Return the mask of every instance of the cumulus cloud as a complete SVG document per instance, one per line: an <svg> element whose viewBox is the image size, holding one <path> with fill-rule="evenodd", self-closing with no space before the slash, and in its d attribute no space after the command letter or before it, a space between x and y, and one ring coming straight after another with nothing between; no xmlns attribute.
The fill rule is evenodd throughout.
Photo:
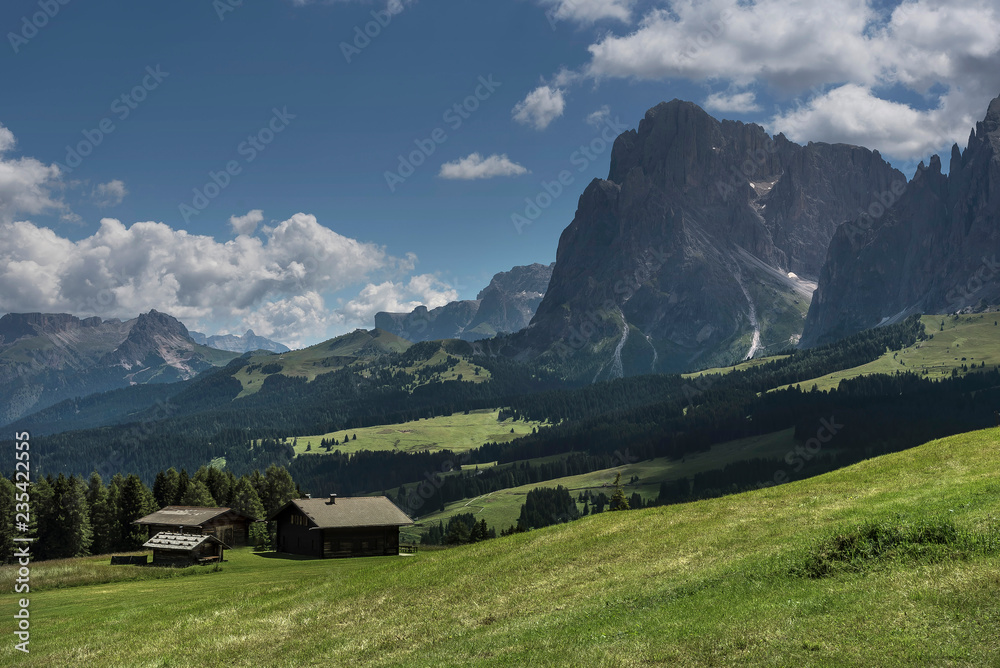
<svg viewBox="0 0 1000 668"><path fill-rule="evenodd" d="M440 178L462 180L485 179L503 176L517 176L529 173L526 168L510 160L506 154L500 155L494 154L484 158L478 153L473 153L468 156L452 162L443 163L439 173Z"/></svg>
<svg viewBox="0 0 1000 668"><path fill-rule="evenodd" d="M99 207L104 208L116 206L122 202L124 198L128 193L124 183L120 180L113 180L107 183L97 185L91 193L91 200Z"/></svg>
<svg viewBox="0 0 1000 668"><path fill-rule="evenodd" d="M759 111L760 107L756 102L756 94L750 91L736 93L718 92L710 94L704 103L704 107L710 110L722 112L750 112Z"/></svg>
<svg viewBox="0 0 1000 668"><path fill-rule="evenodd" d="M254 233L259 223L263 221L263 212L259 209L255 209L242 216L230 216L229 221L232 230L238 235L250 235Z"/></svg>
<svg viewBox="0 0 1000 668"><path fill-rule="evenodd" d="M587 124L595 127L599 127L605 124L605 123L610 117L610 109L609 105L603 105L601 108L589 114L586 118Z"/></svg>
<svg viewBox="0 0 1000 668"><path fill-rule="evenodd" d="M194 235L158 222L140 222L127 227L116 219L104 218L94 235L74 242L51 230L25 221L0 223L0 312L44 311L129 318L153 308L170 313L198 330L205 323L240 321L261 332L274 331L293 342L337 320L319 318L320 305L312 295L330 294L412 266L413 257L402 260L389 256L381 247L345 237L319 224L313 215L297 214L270 230L264 239L242 235L223 244L208 236ZM312 312L294 337L291 314ZM264 325L274 317L273 331Z"/></svg>
<svg viewBox="0 0 1000 668"><path fill-rule="evenodd" d="M615 19L626 23L631 21L631 11L637 0L542 0L542 5L548 8L545 15L551 20L568 20L580 23L591 23L603 19Z"/></svg>
<svg viewBox="0 0 1000 668"><path fill-rule="evenodd" d="M750 87L775 93L780 105L769 126L797 141L820 140L859 143L903 159L922 157L953 142L964 143L971 125L982 117L987 104L1000 90L1000 9L993 0L957 0L945 4L934 0L908 0L888 7L873 0L832 0L821 4L780 0L757 0L749 4L732 0L675 0L668 8L649 9L635 28L622 33L604 32L589 46L590 59L577 73L588 80L619 78L659 81L674 79L729 84L731 92L712 94L704 104L716 111L759 112L758 97L747 91ZM868 124L857 110L857 103L875 115Z"/></svg>
<svg viewBox="0 0 1000 668"><path fill-rule="evenodd" d="M30 157L10 158L6 155L15 148L16 142L14 134L7 128L0 124L0 223L12 221L17 216L27 214L39 214L49 212L59 213L64 219L73 220L75 218L66 204L52 193L62 187L60 169L55 165L47 165Z"/></svg>
<svg viewBox="0 0 1000 668"><path fill-rule="evenodd" d="M877 138L877 148L891 155L909 157L922 156L929 147L939 147L955 141L957 133L969 133L969 124L956 124L954 119L943 117L940 109L918 111L904 104L881 99L863 86L848 83L811 99L806 105L775 116L770 124L782 130L790 137L802 141L807 137L813 140L831 140L860 145L871 145L873 138Z"/></svg>
<svg viewBox="0 0 1000 668"><path fill-rule="evenodd" d="M302 294L267 302L248 315L244 320L248 328L253 329L255 334L280 341L293 349L304 347L314 340L327 338L329 330L344 327L344 318L341 313L328 310L322 296L313 290Z"/></svg>
<svg viewBox="0 0 1000 668"><path fill-rule="evenodd" d="M564 89L548 85L544 85L535 89L513 108L512 113L514 120L521 124L533 126L536 130L544 130L554 120L563 115L565 108Z"/></svg>
<svg viewBox="0 0 1000 668"><path fill-rule="evenodd" d="M357 297L346 304L342 311L345 317L354 322L367 323L371 322L378 311L395 312L409 312L422 304L430 309L442 306L458 299L458 291L432 274L422 274L410 278L408 282L397 282L387 281L377 284L370 283L362 289Z"/></svg>

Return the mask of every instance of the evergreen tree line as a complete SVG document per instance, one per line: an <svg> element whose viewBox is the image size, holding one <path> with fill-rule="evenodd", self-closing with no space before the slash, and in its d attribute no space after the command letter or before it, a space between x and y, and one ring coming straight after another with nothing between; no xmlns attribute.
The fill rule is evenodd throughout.
<svg viewBox="0 0 1000 668"><path fill-rule="evenodd" d="M496 537L496 531L487 525L485 518L477 521L473 513L463 513L451 517L446 526L442 521L436 526L432 526L421 536L421 544L430 545L458 545L478 542Z"/></svg>
<svg viewBox="0 0 1000 668"><path fill-rule="evenodd" d="M138 550L148 538L146 528L133 522L168 505L230 507L259 519L301 494L285 468L271 466L262 474L258 471L237 478L230 472L202 466L192 477L183 469L179 472L173 468L157 473L152 490L135 474L115 474L107 485L96 471L86 479L80 476L45 476L30 484L27 490L30 522L28 535L35 537L30 549L36 560L64 558ZM4 560L10 561L14 552L14 536L24 536L25 532L16 530L15 519L16 497L23 492L7 477L0 477L0 546ZM251 540L263 544L269 539L265 525L252 525Z"/></svg>

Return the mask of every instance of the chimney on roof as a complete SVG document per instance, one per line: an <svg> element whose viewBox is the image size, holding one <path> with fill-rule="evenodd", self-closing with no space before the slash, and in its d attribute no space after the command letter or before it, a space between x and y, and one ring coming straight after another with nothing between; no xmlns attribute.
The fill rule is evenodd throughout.
<svg viewBox="0 0 1000 668"><path fill-rule="evenodd" d="M336 503L336 500L337 494L330 494L329 497L329 504L332 505Z"/></svg>
<svg viewBox="0 0 1000 668"><path fill-rule="evenodd" d="M305 496L306 499L311 499L311 495L310 493L306 493Z"/></svg>

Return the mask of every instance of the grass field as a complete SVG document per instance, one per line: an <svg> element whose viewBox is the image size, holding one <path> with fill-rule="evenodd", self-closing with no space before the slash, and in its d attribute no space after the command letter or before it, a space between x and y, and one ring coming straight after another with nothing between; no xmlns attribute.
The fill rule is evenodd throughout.
<svg viewBox="0 0 1000 668"><path fill-rule="evenodd" d="M477 544L405 557L334 560L283 559L234 550L219 571L188 577L46 588L68 574L44 578L40 564L30 599L31 654L16 652L12 633L0 647L2 665L61 666L481 666L994 666L1000 664L1000 557L997 553L997 518L1000 513L1000 430L991 429L946 439L803 481L723 498L647 510L599 514L568 524ZM918 543L863 561L857 570L816 578L802 577L798 569L835 535L854 535L853 527L874 521L889 528L931 522L957 527L959 538L923 551ZM0 595L2 609L14 612L17 595ZM10 591L11 568L0 573L5 593Z"/></svg>
<svg viewBox="0 0 1000 668"><path fill-rule="evenodd" d="M692 476L698 473L717 469L738 461L755 458L782 457L794 446L792 428L767 435L742 439L713 446L710 450L685 457L682 461L660 458L626 464L613 468L501 490L478 497L448 504L443 511L426 516L416 525L407 531L407 536L413 541L428 527L442 521L446 524L453 515L471 512L499 531L515 524L528 492L539 487L555 488L560 485L566 487L574 497L586 490L596 493L603 492L610 497L613 491L612 484L617 473L621 472L623 484L636 475L639 479L635 483L622 485L628 497L637 492L646 500L655 500L658 495L661 482Z"/></svg>
<svg viewBox="0 0 1000 668"><path fill-rule="evenodd" d="M543 427L542 423L510 420L498 421L499 411L487 409L431 418L396 424L353 429L320 435L300 436L285 439L289 443L294 442L296 455L323 455L326 451L319 446L323 439L338 440L342 444L332 447L331 452L353 453L362 450L397 450L405 452L448 450L463 452L479 447L488 442L505 442L530 433L537 427ZM358 437L343 444L345 436Z"/></svg>
<svg viewBox="0 0 1000 668"><path fill-rule="evenodd" d="M933 379L950 376L956 367L961 374L963 365L980 366L984 361L987 369L1000 365L1000 323L1000 313L955 316L927 315L921 317L927 334L934 338L922 341L896 352L889 352L870 363L797 383L807 392L815 383L821 391L836 388L843 379L882 373L911 372Z"/></svg>

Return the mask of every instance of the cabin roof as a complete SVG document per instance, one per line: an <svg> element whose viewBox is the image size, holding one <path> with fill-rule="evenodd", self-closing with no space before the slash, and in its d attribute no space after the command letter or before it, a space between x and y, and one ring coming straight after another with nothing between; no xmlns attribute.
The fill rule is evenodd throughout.
<svg viewBox="0 0 1000 668"><path fill-rule="evenodd" d="M237 510L226 507L167 506L134 522L141 525L165 525L190 527L199 526L225 513L232 513L255 522L255 519Z"/></svg>
<svg viewBox="0 0 1000 668"><path fill-rule="evenodd" d="M142 545L146 548L153 548L162 550L189 551L193 550L206 542L211 542L222 546L227 549L231 548L213 535L209 534L182 534L167 532L160 532Z"/></svg>
<svg viewBox="0 0 1000 668"><path fill-rule="evenodd" d="M274 519L287 508L293 507L306 516L315 529L384 526L400 526L409 525L414 522L385 496L349 497L337 498L334 504L328 498L306 499L294 499L269 515L268 520Z"/></svg>

